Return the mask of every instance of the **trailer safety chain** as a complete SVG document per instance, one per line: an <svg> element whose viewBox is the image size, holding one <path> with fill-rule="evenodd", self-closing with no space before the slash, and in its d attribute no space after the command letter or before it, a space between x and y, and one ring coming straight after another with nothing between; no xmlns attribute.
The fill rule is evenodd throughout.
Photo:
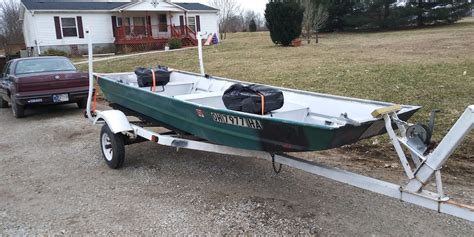
<svg viewBox="0 0 474 237"><path fill-rule="evenodd" d="M270 154L272 158L272 166L275 173L278 174L281 172L282 168L282 164L279 164L279 168L277 169L276 170L275 163L275 154Z"/></svg>

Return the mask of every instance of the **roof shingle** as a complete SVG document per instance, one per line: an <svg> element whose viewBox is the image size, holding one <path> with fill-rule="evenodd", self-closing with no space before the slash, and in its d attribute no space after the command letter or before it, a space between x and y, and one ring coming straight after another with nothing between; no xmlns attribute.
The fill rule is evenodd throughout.
<svg viewBox="0 0 474 237"><path fill-rule="evenodd" d="M218 9L212 7L199 3L191 3L177 2L173 2L173 4L177 5L187 10L194 11L218 11Z"/></svg>
<svg viewBox="0 0 474 237"><path fill-rule="evenodd" d="M92 2L59 0L20 0L25 6L28 10L110 10L126 5L131 3L129 2Z"/></svg>

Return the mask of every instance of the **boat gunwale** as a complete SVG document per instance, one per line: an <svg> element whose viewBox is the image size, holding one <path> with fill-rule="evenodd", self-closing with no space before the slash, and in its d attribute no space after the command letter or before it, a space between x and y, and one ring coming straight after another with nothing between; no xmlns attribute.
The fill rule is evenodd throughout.
<svg viewBox="0 0 474 237"><path fill-rule="evenodd" d="M338 129L349 126L353 126L357 127L373 123L378 121L381 119L375 118L358 121L361 124L357 126L349 123L343 124L337 124L337 126L330 126L305 122L282 118L262 116L262 115L255 114L238 111L223 109L197 103L190 101L178 99L173 96L166 96L150 91L135 87L125 83L120 83L122 85L158 96L189 104L201 108L208 108L223 113L233 113L238 115L249 116L255 119L262 119L277 122L282 122L293 125L300 126L309 126L321 129L331 130ZM349 97L326 94L315 92L304 91L296 89L286 88L275 86L270 86L285 91L297 93L304 95L316 96L333 99L345 100L351 102L355 102L372 104L386 106L395 105L393 103ZM176 72L189 75L201 77L206 80L214 79L237 83L244 83L268 86L268 85L261 84L213 76L205 77L200 74L196 73L173 69L169 68L171 72ZM121 72L119 73L94 73L97 79L100 78L119 83L117 80L106 77L108 75L122 75L133 74L133 72ZM423 107L414 105L403 105L401 107L408 110L402 113L397 113L398 115L418 110ZM330 117L338 119L338 117Z"/></svg>

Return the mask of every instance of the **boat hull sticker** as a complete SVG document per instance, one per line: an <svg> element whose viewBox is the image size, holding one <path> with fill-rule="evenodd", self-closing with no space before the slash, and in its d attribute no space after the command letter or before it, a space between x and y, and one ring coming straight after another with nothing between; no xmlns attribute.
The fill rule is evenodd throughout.
<svg viewBox="0 0 474 237"><path fill-rule="evenodd" d="M237 126L250 128L260 130L264 129L263 128L261 123L259 120L247 118L243 118L238 116L222 114L218 113L211 112L211 114L213 121L220 123L232 125Z"/></svg>

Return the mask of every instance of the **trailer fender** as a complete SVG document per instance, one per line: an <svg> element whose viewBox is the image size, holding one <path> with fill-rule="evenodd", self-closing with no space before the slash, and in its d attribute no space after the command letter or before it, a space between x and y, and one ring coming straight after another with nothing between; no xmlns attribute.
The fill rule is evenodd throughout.
<svg viewBox="0 0 474 237"><path fill-rule="evenodd" d="M101 122L105 122L113 133L116 134L122 132L133 131L133 129L124 113L118 110L107 110L109 111L105 111L97 112L97 115L93 123L94 125Z"/></svg>

